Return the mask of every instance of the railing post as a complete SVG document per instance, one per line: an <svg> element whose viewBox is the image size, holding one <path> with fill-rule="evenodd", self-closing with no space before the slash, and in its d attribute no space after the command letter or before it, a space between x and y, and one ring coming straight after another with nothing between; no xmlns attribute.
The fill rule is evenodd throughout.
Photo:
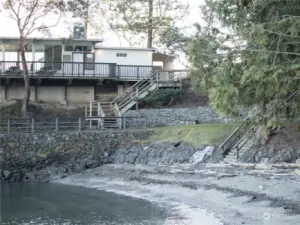
<svg viewBox="0 0 300 225"><path fill-rule="evenodd" d="M55 132L57 133L59 131L58 124L58 118L56 116L55 125Z"/></svg>
<svg viewBox="0 0 300 225"><path fill-rule="evenodd" d="M101 115L100 114L100 102L98 102L97 116L103 116Z"/></svg>
<svg viewBox="0 0 300 225"><path fill-rule="evenodd" d="M139 80L140 74L140 67L138 65L137 70L137 80Z"/></svg>
<svg viewBox="0 0 300 225"><path fill-rule="evenodd" d="M120 78L121 76L121 69L119 65L117 67L117 77Z"/></svg>
<svg viewBox="0 0 300 225"><path fill-rule="evenodd" d="M123 129L126 129L126 117L123 117Z"/></svg>
<svg viewBox="0 0 300 225"><path fill-rule="evenodd" d="M81 124L82 120L81 122L81 117L79 117L78 123L79 125L79 129L78 127L79 130L77 131L81 132L82 126L82 122Z"/></svg>
<svg viewBox="0 0 300 225"><path fill-rule="evenodd" d="M65 65L63 61L62 63L62 75L64 78L64 73L65 67L64 69Z"/></svg>
<svg viewBox="0 0 300 225"><path fill-rule="evenodd" d="M91 118L92 116L92 102L90 102L90 114L89 112Z"/></svg>
<svg viewBox="0 0 300 225"><path fill-rule="evenodd" d="M10 131L10 119L8 119L7 128L7 132L9 135Z"/></svg>
<svg viewBox="0 0 300 225"><path fill-rule="evenodd" d="M35 122L34 118L32 118L31 125L32 125L31 128L32 128L31 131L33 134L35 132L35 128L34 125L35 127Z"/></svg>
<svg viewBox="0 0 300 225"><path fill-rule="evenodd" d="M92 120L90 119L89 128L91 131L92 127Z"/></svg>

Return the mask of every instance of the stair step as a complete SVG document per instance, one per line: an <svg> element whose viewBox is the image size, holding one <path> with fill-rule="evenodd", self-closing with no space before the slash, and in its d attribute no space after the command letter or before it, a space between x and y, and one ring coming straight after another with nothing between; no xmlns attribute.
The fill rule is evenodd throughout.
<svg viewBox="0 0 300 225"><path fill-rule="evenodd" d="M224 158L229 159L236 159L238 157L236 156L227 156Z"/></svg>

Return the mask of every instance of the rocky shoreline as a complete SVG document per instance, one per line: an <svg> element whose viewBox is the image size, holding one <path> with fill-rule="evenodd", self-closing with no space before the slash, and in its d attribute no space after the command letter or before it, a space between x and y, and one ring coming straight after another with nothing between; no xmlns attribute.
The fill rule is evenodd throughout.
<svg viewBox="0 0 300 225"><path fill-rule="evenodd" d="M148 166L152 165L159 166L188 165L201 165L205 163L219 163L223 158L222 154L216 147L210 146L199 148L189 147L180 142L174 143L159 143L144 141L152 134L151 130L138 131L85 133L51 134L47 133L39 134L0 135L0 168L1 180L12 182L25 182L29 181L42 182L48 182L52 180L64 178L75 173L79 173L85 170L100 167L107 164L118 164L143 165ZM272 154L265 154L263 150L253 149L247 153L244 157L241 157L242 163L251 163L254 156L261 161L253 163L262 163L299 162L299 156L300 152L295 150L283 151L272 152Z"/></svg>
<svg viewBox="0 0 300 225"><path fill-rule="evenodd" d="M149 136L152 132L147 130L137 132L131 131L124 132L74 133L63 134L57 133L26 134L12 135L4 135L0 136L0 168L1 180L16 182L17 181L40 181L47 182L53 179L64 177L73 173L77 173L87 169L94 168L112 162L111 156L122 146L126 146L137 140L142 140Z"/></svg>
<svg viewBox="0 0 300 225"><path fill-rule="evenodd" d="M161 165L168 166L180 164L194 164L207 162L212 156L214 149L212 146L204 149L200 149L184 146L179 143L154 143L140 144L134 143L118 149L117 147L113 147L109 150L103 151L100 153L93 153L93 152L82 154L79 153L74 155L62 153L52 152L44 156L35 156L29 159L13 164L10 159L6 159L2 168L1 172L3 180L12 182L21 181L33 181L48 182L52 180L64 178L70 175L84 171L84 170L96 168L108 164L120 164L143 165Z"/></svg>

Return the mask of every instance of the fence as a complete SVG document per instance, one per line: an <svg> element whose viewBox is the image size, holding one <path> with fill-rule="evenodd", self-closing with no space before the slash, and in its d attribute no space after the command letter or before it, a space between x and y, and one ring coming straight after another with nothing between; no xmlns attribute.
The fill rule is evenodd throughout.
<svg viewBox="0 0 300 225"><path fill-rule="evenodd" d="M12 118L5 120L0 120L0 133L27 133L60 132L76 132L97 131L105 129L124 129L128 128L126 125L126 118L124 117L116 118L118 117L105 117L73 118L64 118L60 117L58 118L33 118L29 119L25 118ZM121 127L116 121L117 119L122 121ZM100 125L100 121L104 122L105 126Z"/></svg>
<svg viewBox="0 0 300 225"><path fill-rule="evenodd" d="M79 118L61 117L53 118L49 117L45 118L33 118L29 119L25 118L16 118L4 119L0 120L0 134L19 133L40 133L47 132L51 133L56 132L56 133L71 132L96 132L108 130L129 129L144 129L158 127L170 126L187 125L191 125L197 123L196 120L178 117L168 117L167 121L157 117L153 117L149 118L144 116L131 117L129 116L127 117L83 117Z"/></svg>

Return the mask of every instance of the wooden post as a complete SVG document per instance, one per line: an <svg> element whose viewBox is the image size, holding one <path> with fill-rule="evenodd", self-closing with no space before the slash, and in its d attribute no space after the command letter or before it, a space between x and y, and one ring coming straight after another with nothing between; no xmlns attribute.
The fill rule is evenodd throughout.
<svg viewBox="0 0 300 225"><path fill-rule="evenodd" d="M59 131L58 124L58 118L56 118L55 125L55 131L58 132Z"/></svg>
<svg viewBox="0 0 300 225"><path fill-rule="evenodd" d="M8 119L7 130L8 135L10 132L10 119Z"/></svg>
<svg viewBox="0 0 300 225"><path fill-rule="evenodd" d="M123 129L126 129L126 117L123 117Z"/></svg>
<svg viewBox="0 0 300 225"><path fill-rule="evenodd" d="M30 125L32 125L31 129L32 127L31 131L33 134L35 130L34 125L35 127L35 121L33 117L31 122L32 124Z"/></svg>
<svg viewBox="0 0 300 225"><path fill-rule="evenodd" d="M100 102L98 102L98 111L97 109L98 113L97 111L97 116L103 116L101 115L100 114Z"/></svg>
<svg viewBox="0 0 300 225"><path fill-rule="evenodd" d="M92 116L92 102L90 102L90 114L89 112L91 118Z"/></svg>
<svg viewBox="0 0 300 225"><path fill-rule="evenodd" d="M78 120L79 126L78 130L79 129L78 131L81 132L82 127L81 118L82 117L79 117L79 122Z"/></svg>

